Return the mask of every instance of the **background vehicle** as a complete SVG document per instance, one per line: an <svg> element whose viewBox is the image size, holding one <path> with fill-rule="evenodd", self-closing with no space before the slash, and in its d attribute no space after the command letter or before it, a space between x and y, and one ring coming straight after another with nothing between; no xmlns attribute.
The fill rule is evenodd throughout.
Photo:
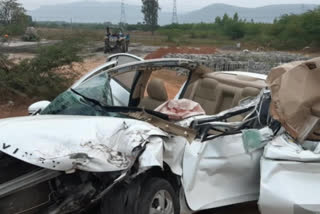
<svg viewBox="0 0 320 214"><path fill-rule="evenodd" d="M122 29L115 29L115 28L110 31L110 29L108 26L105 39L104 43L105 42L104 52L106 53L114 51L119 51L124 53L128 51L128 49L130 42L130 36L129 34L125 34Z"/></svg>

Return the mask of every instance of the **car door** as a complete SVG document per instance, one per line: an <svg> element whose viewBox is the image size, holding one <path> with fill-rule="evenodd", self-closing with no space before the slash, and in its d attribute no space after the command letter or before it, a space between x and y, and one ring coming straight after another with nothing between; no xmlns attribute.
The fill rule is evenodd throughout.
<svg viewBox="0 0 320 214"><path fill-rule="evenodd" d="M249 154L245 151L242 140L242 133L232 135L219 137L215 139L202 142L196 141L186 146L184 157L183 166L188 166L183 168L183 184L187 201L189 206L192 210L197 211L239 203L256 200L258 199L259 189L259 163L262 153L261 149L253 152Z"/></svg>
<svg viewBox="0 0 320 214"><path fill-rule="evenodd" d="M129 105L130 95L132 90L132 86L137 74L136 70L129 72L125 73L112 77L110 82L113 96L113 101L115 106L127 106ZM121 54L116 54L109 57L107 61L110 62L116 62L115 66L120 66L131 63L141 61L143 61L143 59L134 55L123 53L119 53Z"/></svg>
<svg viewBox="0 0 320 214"><path fill-rule="evenodd" d="M70 87L73 88L74 88L78 86L83 82L96 75L102 72L112 68L116 66L117 62L115 61L109 61L99 66L93 70L89 72L83 76Z"/></svg>

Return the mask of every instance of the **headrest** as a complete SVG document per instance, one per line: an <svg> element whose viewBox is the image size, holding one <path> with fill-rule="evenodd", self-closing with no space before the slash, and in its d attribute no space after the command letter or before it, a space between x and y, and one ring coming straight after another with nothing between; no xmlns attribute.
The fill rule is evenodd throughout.
<svg viewBox="0 0 320 214"><path fill-rule="evenodd" d="M149 96L150 97L157 100L162 101L166 101L168 98L167 92L164 84L162 80L156 78L152 78L149 83L147 88L147 92Z"/></svg>

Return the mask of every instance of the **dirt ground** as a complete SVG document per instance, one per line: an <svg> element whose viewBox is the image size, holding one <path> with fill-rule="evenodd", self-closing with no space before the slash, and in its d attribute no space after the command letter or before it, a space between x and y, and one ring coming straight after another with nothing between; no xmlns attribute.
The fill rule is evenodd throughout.
<svg viewBox="0 0 320 214"><path fill-rule="evenodd" d="M13 117L18 116L24 116L28 115L28 111L27 111L29 104L27 103L23 103L19 102L19 104L15 104L14 102L10 102L9 100L9 102L5 104L1 104L0 107L0 119L3 118Z"/></svg>

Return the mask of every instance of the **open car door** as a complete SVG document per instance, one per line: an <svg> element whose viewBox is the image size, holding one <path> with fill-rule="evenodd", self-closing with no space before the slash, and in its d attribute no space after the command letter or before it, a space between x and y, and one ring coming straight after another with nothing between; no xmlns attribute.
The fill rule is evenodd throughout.
<svg viewBox="0 0 320 214"><path fill-rule="evenodd" d="M114 105L117 106L128 106L129 104L130 96L132 89L134 81L137 77L138 72L134 70L133 69L132 71L125 73L112 77L110 82L112 90L113 96ZM115 54L109 57L108 57L107 61L110 62L116 62L115 66L120 66L136 62L142 61L145 60L141 58L131 54L122 53L118 54Z"/></svg>

